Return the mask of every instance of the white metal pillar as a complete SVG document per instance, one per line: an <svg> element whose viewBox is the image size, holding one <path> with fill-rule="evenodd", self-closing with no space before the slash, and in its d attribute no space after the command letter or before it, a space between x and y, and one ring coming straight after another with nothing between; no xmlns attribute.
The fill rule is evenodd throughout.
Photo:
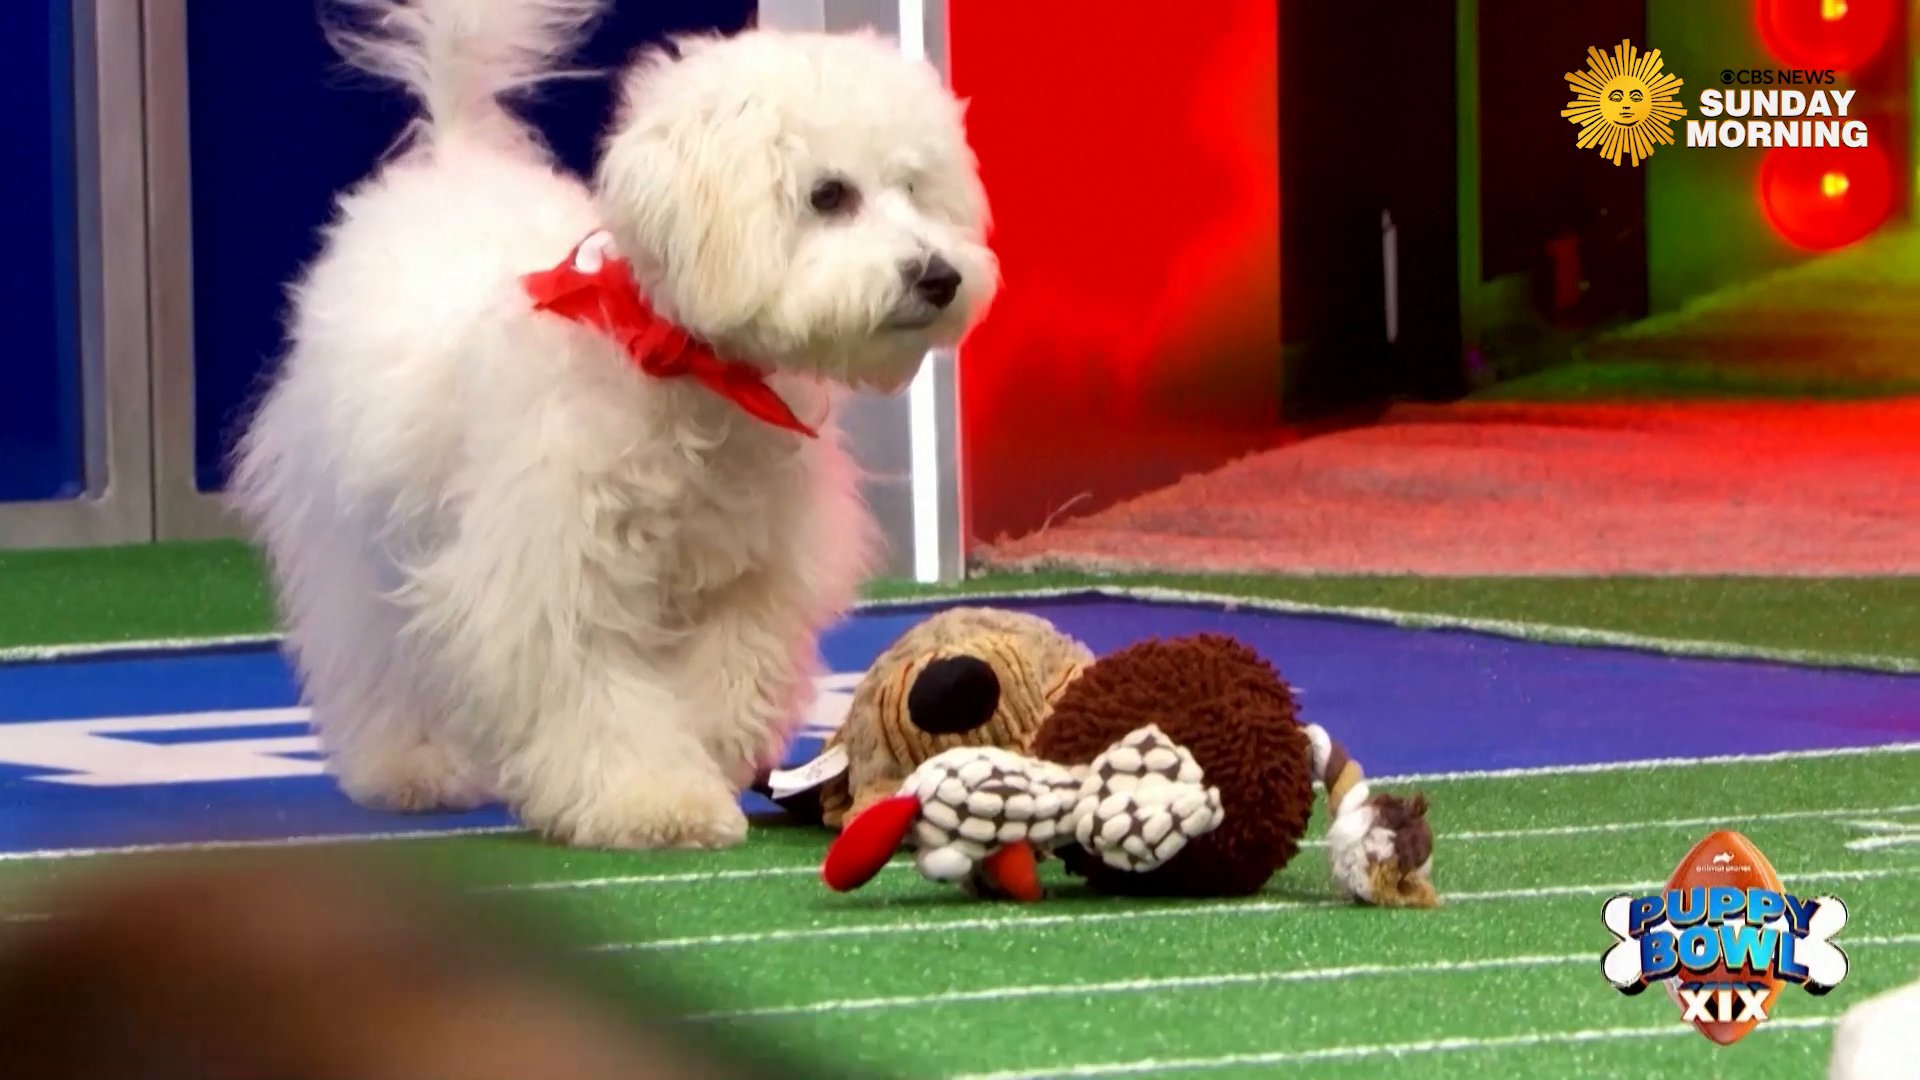
<svg viewBox="0 0 1920 1080"><path fill-rule="evenodd" d="M156 531L160 539L198 540L243 536L244 529L221 495L200 490L196 467L194 284L191 144L189 137L187 0L145 0L145 81L147 93L149 200L149 314L153 356L153 461L156 495Z"/></svg>
<svg viewBox="0 0 1920 1080"><path fill-rule="evenodd" d="M958 386L955 353L942 350L932 354L904 398L860 397L842 420L858 459L869 476L867 497L884 528L890 547L889 575L926 582L954 582L964 576L964 526L962 513ZM930 61L945 76L950 75L947 33L947 0L759 0L758 22L761 27L797 30L851 31L865 27L898 39L904 52Z"/></svg>

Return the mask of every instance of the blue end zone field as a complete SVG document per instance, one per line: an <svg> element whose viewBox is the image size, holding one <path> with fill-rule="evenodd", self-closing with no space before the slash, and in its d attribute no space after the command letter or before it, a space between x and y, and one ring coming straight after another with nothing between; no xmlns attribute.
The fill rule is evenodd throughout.
<svg viewBox="0 0 1920 1080"><path fill-rule="evenodd" d="M1086 595L1013 603L1051 619L1101 653L1147 638L1209 631L1235 635L1266 655L1299 690L1306 716L1337 733L1374 776L1441 774L1882 746L1920 738L1920 677L1809 668L1757 661L1682 657L1622 649L1573 647L1456 630L1411 629L1350 619ZM361 810L339 794L324 774L289 669L272 645L111 654L0 665L0 854L459 830L510 827L512 819L498 808L466 814L403 816ZM906 606L864 610L827 637L822 700L789 760L808 758L839 717L861 670L928 608Z"/></svg>

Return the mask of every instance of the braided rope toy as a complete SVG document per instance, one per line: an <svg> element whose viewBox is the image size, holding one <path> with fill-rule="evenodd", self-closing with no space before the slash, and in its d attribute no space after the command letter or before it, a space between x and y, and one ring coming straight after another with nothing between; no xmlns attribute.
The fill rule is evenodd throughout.
<svg viewBox="0 0 1920 1080"><path fill-rule="evenodd" d="M1331 872L1336 886L1347 898L1381 906L1431 908L1439 905L1438 895L1431 881L1432 833L1426 818L1427 801L1420 795L1404 798L1372 791L1359 764L1321 726L1308 723L1305 727L1312 753L1313 773L1325 789L1331 822L1327 837Z"/></svg>
<svg viewBox="0 0 1920 1080"><path fill-rule="evenodd" d="M932 757L913 772L897 793L854 817L828 852L822 878L834 891L850 891L868 883L903 845L911 849L916 869L929 880L957 884L970 894L1037 902L1044 895L1037 875L1037 859L1073 843L1118 870L1146 873L1164 864L1224 821L1219 790L1206 785L1203 771L1191 754L1152 724L1135 730L1084 766L1072 768L994 747L959 747ZM1327 837L1332 878L1341 895L1359 902L1388 907L1435 907L1440 902L1431 882L1432 839L1424 798L1373 793L1356 761L1319 725L1305 725L1315 775L1326 791L1332 820Z"/></svg>
<svg viewBox="0 0 1920 1080"><path fill-rule="evenodd" d="M1117 869L1150 871L1176 856L1190 841L1218 827L1224 817L1217 788L1205 787L1203 772L1190 753L1166 737L1157 726L1148 725L1129 733L1086 766L1071 768L993 747L960 747L938 754L915 769L895 796L875 804L850 821L829 851L821 871L828 887L847 892L871 880L903 844L911 848L916 867L927 879L958 884L972 894L1035 901L1043 896L1035 867L1039 856L1074 843Z"/></svg>

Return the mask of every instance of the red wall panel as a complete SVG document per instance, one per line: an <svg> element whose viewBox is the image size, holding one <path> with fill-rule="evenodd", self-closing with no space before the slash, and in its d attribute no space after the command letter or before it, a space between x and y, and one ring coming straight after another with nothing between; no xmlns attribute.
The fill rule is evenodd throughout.
<svg viewBox="0 0 1920 1080"><path fill-rule="evenodd" d="M1210 0L1174 6L1145 0L962 0L950 3L952 75L960 94L971 99L969 123L994 208L1006 289L993 312L968 343L960 366L969 534L982 539L1031 531L1067 502L1083 513L1271 441L1276 435L1280 386L1278 30L1274 0Z"/></svg>

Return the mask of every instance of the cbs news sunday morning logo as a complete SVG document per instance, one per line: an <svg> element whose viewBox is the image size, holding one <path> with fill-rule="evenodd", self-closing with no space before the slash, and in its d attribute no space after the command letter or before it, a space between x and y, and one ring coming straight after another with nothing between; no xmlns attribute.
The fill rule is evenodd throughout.
<svg viewBox="0 0 1920 1080"><path fill-rule="evenodd" d="M1848 956L1832 940L1847 923L1847 907L1833 895L1804 899L1786 892L1774 868L1752 843L1738 832L1718 831L1707 836L1683 858L1663 891L1645 896L1618 895L1605 902L1601 919L1616 941L1601 957L1604 976L1622 995L1636 995L1657 983L1664 984L1681 1018L1718 1045L1731 1045L1769 1019L1785 984L1792 982L1815 996L1827 994L1847 976Z"/></svg>
<svg viewBox="0 0 1920 1080"><path fill-rule="evenodd" d="M1800 146L1865 147L1868 143L1867 123L1848 114L1857 91L1829 88L1836 78L1831 70L1722 70L1721 82L1739 87L1701 89L1695 102L1696 116L1678 99L1685 80L1665 68L1659 49L1643 52L1625 39L1608 54L1590 47L1586 69L1564 75L1575 97L1559 113L1578 129L1577 147L1594 150L1618 167L1626 157L1636 167L1660 146L1675 144L1674 122L1685 120L1686 146L1714 148Z"/></svg>

